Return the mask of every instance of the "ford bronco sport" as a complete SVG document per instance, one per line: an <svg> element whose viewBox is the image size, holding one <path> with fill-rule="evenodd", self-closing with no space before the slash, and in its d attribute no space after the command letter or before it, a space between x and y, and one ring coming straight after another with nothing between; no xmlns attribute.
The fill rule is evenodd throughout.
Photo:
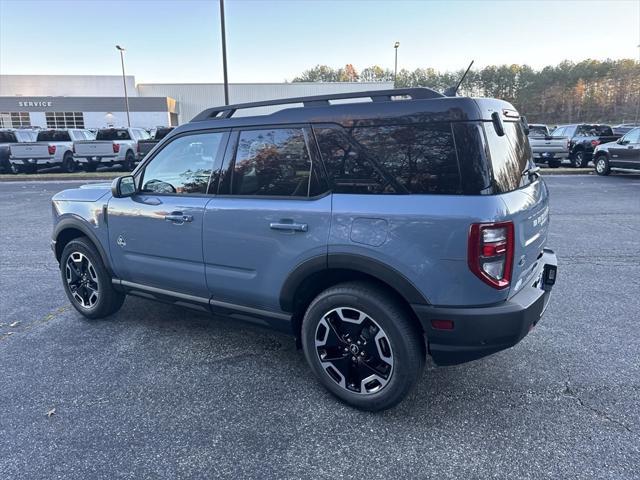
<svg viewBox="0 0 640 480"><path fill-rule="evenodd" d="M537 324L547 305L556 276L556 256L545 247L549 223L548 190L532 161L525 121L510 104L498 100L448 97L429 89L397 89L225 106L206 110L169 134L131 174L117 178L111 185L91 185L62 192L53 197L54 226L52 247L60 266L63 286L73 306L87 318L102 318L118 311L129 294L191 307L292 333L297 339L314 374L327 389L342 400L360 409L381 410L397 404L418 380L428 353L438 365L449 365L474 360L515 345Z"/></svg>

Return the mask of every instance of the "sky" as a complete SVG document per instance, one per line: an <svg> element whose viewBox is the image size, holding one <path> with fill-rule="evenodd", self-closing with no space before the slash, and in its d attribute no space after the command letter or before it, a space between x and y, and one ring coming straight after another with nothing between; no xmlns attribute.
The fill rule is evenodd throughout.
<svg viewBox="0 0 640 480"><path fill-rule="evenodd" d="M284 82L319 63L339 67L351 62L358 70L375 64L392 69L394 61L393 43L399 40L398 69L433 68L441 71L462 69L474 58L476 67L494 64L528 64L536 69L565 60L638 58L640 39L640 0L524 1L495 1L289 0L225 0L229 82ZM0 74L77 74L106 75L121 74L120 59L114 44L124 45L127 74L135 75L137 83L214 83L223 81L218 0L0 0Z"/></svg>

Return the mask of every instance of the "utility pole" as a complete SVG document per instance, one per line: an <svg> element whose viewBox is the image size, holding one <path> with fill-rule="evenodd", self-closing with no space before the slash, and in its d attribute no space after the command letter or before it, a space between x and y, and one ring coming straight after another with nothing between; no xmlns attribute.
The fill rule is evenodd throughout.
<svg viewBox="0 0 640 480"><path fill-rule="evenodd" d="M397 88L397 76L398 56L398 49L400 45L400 41L396 41L394 45L395 55L394 79L394 88Z"/></svg>
<svg viewBox="0 0 640 480"><path fill-rule="evenodd" d="M126 81L125 70L123 54L126 49L116 44L116 49L120 51L122 70L123 82L125 99L127 119L127 123L128 127L131 127L130 118L130 114L128 97L127 90Z"/></svg>
<svg viewBox="0 0 640 480"><path fill-rule="evenodd" d="M226 41L225 19L224 10L224 0L219 0L221 28L222 46L223 71L224 83L224 91L225 105L229 105L228 77L227 72Z"/></svg>

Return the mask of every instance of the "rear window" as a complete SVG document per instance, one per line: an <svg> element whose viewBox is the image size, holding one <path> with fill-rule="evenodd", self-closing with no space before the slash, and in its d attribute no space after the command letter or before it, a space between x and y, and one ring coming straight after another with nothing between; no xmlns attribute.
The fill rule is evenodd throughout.
<svg viewBox="0 0 640 480"><path fill-rule="evenodd" d="M0 131L0 143L12 143L16 142L16 137L14 133L12 132L4 131Z"/></svg>
<svg viewBox="0 0 640 480"><path fill-rule="evenodd" d="M461 181L451 124L406 124L359 127L355 127L347 130L356 145L352 145L338 130L330 128L316 130L319 145L329 176L333 182L333 191L339 193L400 194L404 193L423 194L450 194L461 193Z"/></svg>
<svg viewBox="0 0 640 480"><path fill-rule="evenodd" d="M532 137L546 137L547 135L547 128L543 126L531 126L530 124L529 129L529 136Z"/></svg>
<svg viewBox="0 0 640 480"><path fill-rule="evenodd" d="M68 131L52 130L44 131L38 133L37 137L37 141L41 142L44 141L58 141L62 142L67 141L71 141L70 135L69 135Z"/></svg>
<svg viewBox="0 0 640 480"><path fill-rule="evenodd" d="M485 129L493 173L494 193L503 193L512 191L532 183L528 175L522 175L523 171L532 166L531 151L528 139L520 122L503 122L505 134L504 136L498 136L492 123L485 123Z"/></svg>
<svg viewBox="0 0 640 480"><path fill-rule="evenodd" d="M603 136L610 136L614 134L611 127L603 125L580 125L577 130L576 136L592 137Z"/></svg>
<svg viewBox="0 0 640 480"><path fill-rule="evenodd" d="M105 129L97 131L96 140L104 140L108 141L113 140L130 140L131 138L127 129Z"/></svg>
<svg viewBox="0 0 640 480"><path fill-rule="evenodd" d="M171 128L158 128L155 133L154 137L153 138L157 140L163 139L163 138L169 134L172 130Z"/></svg>

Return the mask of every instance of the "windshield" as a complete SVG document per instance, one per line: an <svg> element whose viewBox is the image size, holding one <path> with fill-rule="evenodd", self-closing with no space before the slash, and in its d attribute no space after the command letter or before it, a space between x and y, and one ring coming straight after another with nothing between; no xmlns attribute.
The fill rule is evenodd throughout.
<svg viewBox="0 0 640 480"><path fill-rule="evenodd" d="M531 150L528 139L520 122L504 122L504 136L498 136L492 123L485 124L485 129L493 172L493 180L496 193L506 193L528 185L531 181L528 175L522 175L523 171L532 166Z"/></svg>
<svg viewBox="0 0 640 480"><path fill-rule="evenodd" d="M546 137L548 133L546 127L544 126L531 126L530 124L529 129L529 136L532 137Z"/></svg>

